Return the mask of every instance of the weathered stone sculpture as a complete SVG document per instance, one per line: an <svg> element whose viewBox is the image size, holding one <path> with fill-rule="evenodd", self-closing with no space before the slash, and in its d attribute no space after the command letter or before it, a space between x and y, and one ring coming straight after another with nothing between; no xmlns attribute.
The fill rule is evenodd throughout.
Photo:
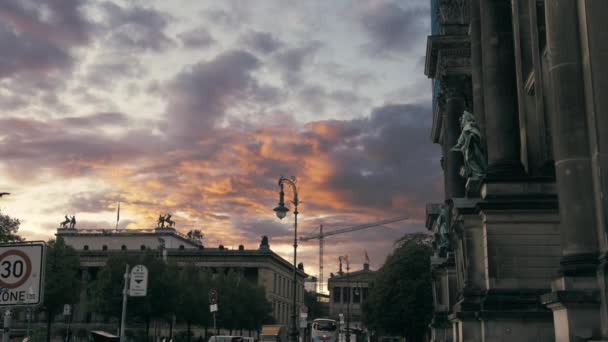
<svg viewBox="0 0 608 342"><path fill-rule="evenodd" d="M67 226L70 222L70 218L66 215L65 216L65 220L60 223L60 228L67 228Z"/></svg>
<svg viewBox="0 0 608 342"><path fill-rule="evenodd" d="M70 229L75 229L76 222L75 215L73 216L72 217L70 221Z"/></svg>
<svg viewBox="0 0 608 342"><path fill-rule="evenodd" d="M449 232L449 221L450 223L449 209L447 205L442 205L436 223L437 227L436 234L436 239L435 239L440 256L444 257L450 247Z"/></svg>
<svg viewBox="0 0 608 342"><path fill-rule="evenodd" d="M164 216L160 215L159 216L157 223L157 227L160 228L164 228L165 220Z"/></svg>
<svg viewBox="0 0 608 342"><path fill-rule="evenodd" d="M464 164L460 171L460 175L464 178L473 178L478 179L484 176L487 165L481 142L482 140L480 130L473 115L469 112L465 110L460 119L461 133L456 145L452 147L451 151L458 151L463 154Z"/></svg>
<svg viewBox="0 0 608 342"><path fill-rule="evenodd" d="M262 236L261 242L259 248L261 250L265 250L269 249L269 241L267 236Z"/></svg>

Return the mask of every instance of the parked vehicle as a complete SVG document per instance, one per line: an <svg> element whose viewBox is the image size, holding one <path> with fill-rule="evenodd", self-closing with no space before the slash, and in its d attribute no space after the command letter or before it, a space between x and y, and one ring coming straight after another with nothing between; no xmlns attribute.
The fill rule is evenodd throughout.
<svg viewBox="0 0 608 342"><path fill-rule="evenodd" d="M338 329L336 320L319 318L314 320L313 321L311 327L311 342L338 342Z"/></svg>
<svg viewBox="0 0 608 342"><path fill-rule="evenodd" d="M245 342L247 338L240 336L216 335L218 336L211 336L208 341L209 342Z"/></svg>
<svg viewBox="0 0 608 342"><path fill-rule="evenodd" d="M288 338L287 333L287 327L283 325L264 325L260 334L259 342L287 342Z"/></svg>

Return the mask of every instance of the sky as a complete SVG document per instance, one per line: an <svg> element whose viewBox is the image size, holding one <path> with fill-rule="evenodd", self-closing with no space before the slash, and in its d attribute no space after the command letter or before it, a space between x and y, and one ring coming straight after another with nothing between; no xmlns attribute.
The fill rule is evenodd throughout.
<svg viewBox="0 0 608 342"><path fill-rule="evenodd" d="M300 200L299 235L313 235L323 223L325 231L408 214L409 220L326 239L325 273L335 272L338 256L348 254L354 270L361 268L366 250L373 268L378 268L392 249L394 241L408 232L423 231L425 203L440 201L442 188L439 146L430 143L431 109L431 84L423 73L426 38L430 31L429 0L259 0L185 1L143 0L1 0L0 13L0 191L12 192L0 200L1 212L21 220L21 235L35 240L52 238L64 215L76 215L78 229L114 229L117 205L120 201L120 229L154 228L159 214L171 213L179 231L203 230L205 246L258 248L261 235L269 236L271 249L290 261L292 257L293 214L279 221L272 210L278 203L278 178L296 176ZM309 274L318 274L318 242L301 242L297 254ZM286 199L294 197L287 189Z"/></svg>

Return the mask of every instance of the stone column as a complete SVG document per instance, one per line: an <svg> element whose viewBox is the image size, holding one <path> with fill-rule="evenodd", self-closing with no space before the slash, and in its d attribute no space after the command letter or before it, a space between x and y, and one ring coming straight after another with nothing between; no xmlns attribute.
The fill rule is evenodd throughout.
<svg viewBox="0 0 608 342"><path fill-rule="evenodd" d="M485 111L485 129L488 158L488 168L487 173L489 178L512 178L523 174L523 168L520 161L520 147L514 58L511 13L511 2L506 0L486 0L480 1L481 35L481 55L483 71L483 100Z"/></svg>
<svg viewBox="0 0 608 342"><path fill-rule="evenodd" d="M459 174L459 170L463 163L463 158L461 153L451 151L451 148L456 144L460 134L460 126L459 119L464 110L465 106L464 93L457 87L464 86L457 83L452 83L455 81L442 81L442 96L445 100L445 105L443 114L444 130L443 148L444 150L444 159L445 185L446 199L451 199L457 197L464 197L465 189L465 181ZM443 84L450 82L447 86Z"/></svg>
<svg viewBox="0 0 608 342"><path fill-rule="evenodd" d="M472 111L475 116L483 137L485 138L485 121L483 91L482 63L481 48L480 5L480 0L471 0L470 3L471 7L470 34L471 58L471 75L472 81L473 107Z"/></svg>
<svg viewBox="0 0 608 342"><path fill-rule="evenodd" d="M593 273L597 262L597 251L598 247L596 229L595 208L593 198L593 189L588 130L585 118L585 99L580 42L578 35L577 1L573 0L545 1L546 11L547 38L550 60L550 76L553 87L553 98L555 109L552 114L553 130L553 142L561 221L560 225L563 257L562 266L567 268L570 264L577 268L593 265Z"/></svg>
<svg viewBox="0 0 608 342"><path fill-rule="evenodd" d="M594 188L596 208L597 228L601 263L598 272L598 282L600 286L601 308L602 335L604 339L608 339L608 195L608 115L606 115L608 108L608 66L605 62L608 58L608 50L606 46L606 38L608 34L608 23L605 19L605 14L608 10L608 1L590 1L578 2L584 80L585 84L586 104L590 141L590 149L592 168L594 175Z"/></svg>

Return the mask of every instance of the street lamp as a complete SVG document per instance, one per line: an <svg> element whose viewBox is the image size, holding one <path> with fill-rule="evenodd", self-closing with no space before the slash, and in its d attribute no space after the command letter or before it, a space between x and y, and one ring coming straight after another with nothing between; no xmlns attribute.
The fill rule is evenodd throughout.
<svg viewBox="0 0 608 342"><path fill-rule="evenodd" d="M340 256L341 262L344 261L346 264L346 277L348 293L347 309L346 318L346 333L345 331L346 342L350 342L350 303L352 299L352 293L351 288L349 271L350 269L349 263L348 256Z"/></svg>
<svg viewBox="0 0 608 342"><path fill-rule="evenodd" d="M292 203L294 207L294 238L293 245L294 249L293 260L293 267L292 308L292 314L291 341L296 342L298 334L297 327L296 292L297 292L297 249L297 219L298 211L297 207L299 203L296 184L296 180L295 176L290 179L281 176L278 182L280 188L279 197L279 202L277 207L273 209L279 219L283 219L289 210L285 205L284 200L284 184L288 184L291 188L293 193L293 199Z"/></svg>

